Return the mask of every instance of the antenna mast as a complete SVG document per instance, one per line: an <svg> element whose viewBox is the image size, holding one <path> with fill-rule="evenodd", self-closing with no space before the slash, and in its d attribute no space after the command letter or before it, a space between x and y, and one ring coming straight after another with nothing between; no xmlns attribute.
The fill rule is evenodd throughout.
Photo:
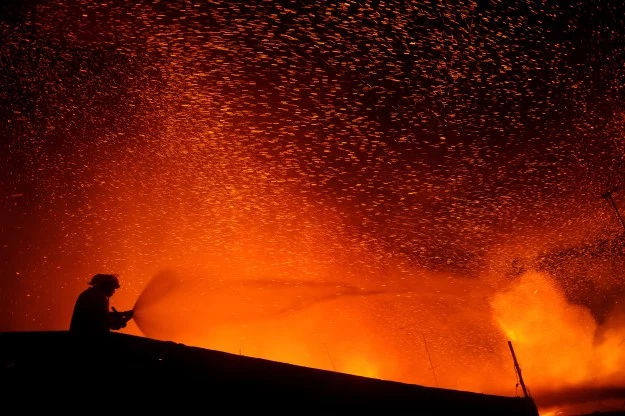
<svg viewBox="0 0 625 416"><path fill-rule="evenodd" d="M616 205L612 195L615 191L619 190L621 188L618 186L603 194L602 197L608 200L615 212L624 230L625 230L625 222L621 216Z"/></svg>
<svg viewBox="0 0 625 416"><path fill-rule="evenodd" d="M517 361L517 359L514 351L512 345L511 341L508 341L509 348L511 352L513 359L515 367L516 372L518 376L520 385L521 385L525 398L529 398L529 395L522 377L521 370Z"/></svg>
<svg viewBox="0 0 625 416"><path fill-rule="evenodd" d="M438 386L438 382L434 368L429 350L425 336L422 333L422 338L423 338L426 350L430 364L431 369L433 374L436 385L437 388Z"/></svg>

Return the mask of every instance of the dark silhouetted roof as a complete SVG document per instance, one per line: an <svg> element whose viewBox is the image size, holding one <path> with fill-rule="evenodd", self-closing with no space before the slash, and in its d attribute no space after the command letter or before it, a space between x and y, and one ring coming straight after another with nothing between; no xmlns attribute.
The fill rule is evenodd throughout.
<svg viewBox="0 0 625 416"><path fill-rule="evenodd" d="M126 413L130 409L145 411L162 411L170 409L178 413L237 414L250 411L279 414L354 414L359 412L393 414L434 415L466 414L481 415L538 416L532 399L498 396L421 386L369 378L243 356L164 341L116 333L98 338L79 338L66 331L0 333L1 368L5 402L18 409L43 406L47 409L71 412L83 409L90 402L96 410Z"/></svg>

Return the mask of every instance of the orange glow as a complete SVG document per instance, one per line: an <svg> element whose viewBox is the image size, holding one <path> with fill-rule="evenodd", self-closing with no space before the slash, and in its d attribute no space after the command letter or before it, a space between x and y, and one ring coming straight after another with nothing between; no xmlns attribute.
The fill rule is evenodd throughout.
<svg viewBox="0 0 625 416"><path fill-rule="evenodd" d="M621 314L613 314L608 322L600 328L586 308L568 303L562 291L548 275L529 271L518 279L509 290L498 293L493 300L495 318L509 339L513 341L516 354L520 358L525 381L533 391L543 393L580 389L587 389L616 386L625 382L625 349L623 345L625 330ZM563 407L543 406L541 414L562 414ZM592 405L601 406L601 402L593 404L589 399L584 408L588 411L593 411ZM575 404L574 392L568 400ZM583 412L579 406L575 412Z"/></svg>
<svg viewBox="0 0 625 416"><path fill-rule="evenodd" d="M623 69L611 55L622 55L612 16L603 32L552 16L552 6L490 2L472 6L447 4L464 2L368 2L315 2L291 10L280 2L263 1L230 8L223 2L153 2L95 2L83 0L38 8L19 7L37 20L13 27L9 17L0 27L8 39L2 58L6 166L2 189L2 330L67 330L74 302L94 273L118 273L122 285L110 302L119 310L135 309L135 319L121 332L304 366L414 384L510 396L521 395L507 341L512 342L527 385L545 416L577 404L577 390L625 385L625 308L622 252L603 257L566 256L564 272L550 274L514 261L612 238L621 229L602 193L623 178L624 125L621 114L612 128L594 127L605 113L621 113ZM602 321L591 307L609 295L616 308ZM567 42L592 33L578 45L556 41L559 29ZM359 15L348 19L342 10L360 8ZM615 193L619 207L625 207L624 190ZM581 45L607 53L585 55ZM571 13L580 3L555 8ZM598 40L610 40L602 48L593 48Z"/></svg>
<svg viewBox="0 0 625 416"><path fill-rule="evenodd" d="M524 365L531 385L553 386L562 383L575 384L587 378L593 352L593 335L597 326L587 309L568 304L563 295L547 277L535 272L529 272L521 277L510 291L498 294L493 301L496 319L514 345L518 355L523 358ZM539 379L534 378L539 374Z"/></svg>
<svg viewBox="0 0 625 416"><path fill-rule="evenodd" d="M531 394L568 387L592 384L599 386L625 382L621 371L625 358L620 344L625 332L617 315L604 325L601 339L594 339L599 327L586 308L568 303L562 292L548 275L530 271L510 281L505 288L490 286L486 281L414 271L420 277L407 283L402 274L376 283L376 275L363 273L364 286L307 272L305 280L296 278L299 263L272 269L271 262L258 256L252 262L228 263L211 260L212 268L163 271L155 277L137 305L136 318L143 332L134 325L129 326L128 332L202 347L322 369L417 384L505 395L520 394L506 341L511 339ZM299 257L299 261L315 263L319 259ZM266 277L256 275L261 263ZM561 410L542 407L541 412L556 412Z"/></svg>
<svg viewBox="0 0 625 416"><path fill-rule="evenodd" d="M357 375L366 377L379 378L379 371L377 367L373 362L374 361L361 357L349 357L347 361L344 364L344 370L343 372Z"/></svg>
<svg viewBox="0 0 625 416"><path fill-rule="evenodd" d="M605 325L603 336L597 337L597 325L587 309L567 303L562 292L547 275L531 272L524 275L510 291L497 294L493 303L497 320L524 359L524 367L532 384L538 387L556 388L564 383L572 385L597 380L603 382L625 378L622 372L625 356L625 351L620 344L625 337L625 330L622 323L617 328L612 321Z"/></svg>
<svg viewBox="0 0 625 416"><path fill-rule="evenodd" d="M505 364L508 360L503 337L489 320L489 304L476 302L479 297L488 295L489 287L459 277L453 286L442 282L441 277L422 273L419 285L405 283L400 279L370 288L357 288L339 280L328 283L321 280L302 281L283 279L255 279L241 275L241 270L231 269L226 275L239 275L236 280L205 271L204 278L180 276L174 290L156 304L136 311L136 319L147 336L181 342L229 352L329 370L398 381L466 390L469 384L474 391L506 393L500 380L508 379L508 394L513 394L514 374ZM449 338L448 333L457 333L468 332L474 337ZM170 279L172 275L161 274L160 278ZM405 313L398 320L399 310Z"/></svg>
<svg viewBox="0 0 625 416"><path fill-rule="evenodd" d="M344 245L344 252L329 252L325 248L340 246L342 235L327 230L340 230L340 218L326 213L323 218L308 210L306 218L293 209L289 233L276 229L255 226L246 219L239 230L232 230L228 245L209 244L211 232L189 227L181 237L190 244L181 247L173 243L168 250L156 249L170 259L165 267L133 268L122 274L122 286L111 302L120 309L136 303L135 319L124 332L229 352L327 370L423 385L504 395L521 394L506 341L512 341L530 392L538 397L544 392L579 385L606 385L625 382L619 372L625 362L621 342L625 335L621 319L616 315L600 328L585 307L570 304L550 276L532 271L507 280L489 274L479 278L398 267L388 268L384 274L363 260L375 256L365 247ZM128 247L128 258L142 256L141 249ZM563 407L542 406L541 412L561 411Z"/></svg>
<svg viewBox="0 0 625 416"><path fill-rule="evenodd" d="M616 313L600 327L585 307L570 304L550 276L531 271L514 278L502 277L503 273L466 274L434 272L386 258L375 249L375 242L356 244L345 229L340 212L324 206L310 206L286 188L269 186L255 171L240 170L233 189L203 188L207 195L185 199L182 208L134 197L134 178L118 173L110 174L108 180L118 184L124 203L106 208L133 214L117 225L120 231L112 247L91 255L89 267L62 270L62 275L85 275L84 279L60 290L56 301L65 308L54 323L59 330L67 327L72 304L93 270L120 273L123 286L110 302L122 311L136 305L135 318L123 332L229 352L328 370L429 386L513 396L520 393L506 340L512 341L528 386L540 405L540 394L569 386L623 384L625 321ZM210 218L205 220L194 204L209 204ZM280 201L279 214L273 214L261 206ZM167 173L167 169L153 169L156 178ZM195 176L183 185L192 188L197 185ZM561 411L550 407L542 406L542 411Z"/></svg>

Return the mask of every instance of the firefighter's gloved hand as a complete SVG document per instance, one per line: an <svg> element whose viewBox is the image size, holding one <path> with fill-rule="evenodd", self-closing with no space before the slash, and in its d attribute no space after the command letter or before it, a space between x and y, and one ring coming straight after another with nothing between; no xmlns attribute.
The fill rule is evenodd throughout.
<svg viewBox="0 0 625 416"><path fill-rule="evenodd" d="M112 320L111 329L117 330L118 329L125 328L128 321L133 318L134 314L132 310L120 312L113 308L111 314Z"/></svg>
<svg viewBox="0 0 625 416"><path fill-rule="evenodd" d="M124 327L126 323L133 318L134 314L132 310L130 310L128 311L119 312L120 316L120 318L119 319L124 323Z"/></svg>

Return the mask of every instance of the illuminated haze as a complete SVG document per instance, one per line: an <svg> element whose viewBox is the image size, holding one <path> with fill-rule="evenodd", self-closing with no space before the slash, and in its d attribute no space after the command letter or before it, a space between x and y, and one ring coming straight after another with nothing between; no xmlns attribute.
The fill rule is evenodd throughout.
<svg viewBox="0 0 625 416"><path fill-rule="evenodd" d="M623 182L623 7L607 1L560 4L556 2L464 2L461 7L442 2L344 2L330 5L260 1L234 5L228 2L133 2L121 7L112 2L9 2L0 7L0 96L2 216L0 220L1 299L0 330L66 330L75 298L95 272L119 272L123 286L111 301L119 309L131 309L137 300L136 319L124 332L285 362L424 385L509 395L519 394L507 340L512 340L526 380L537 400L563 388L625 387L625 335L622 227L608 201L600 196ZM617 189L613 195L618 206L624 198Z"/></svg>

